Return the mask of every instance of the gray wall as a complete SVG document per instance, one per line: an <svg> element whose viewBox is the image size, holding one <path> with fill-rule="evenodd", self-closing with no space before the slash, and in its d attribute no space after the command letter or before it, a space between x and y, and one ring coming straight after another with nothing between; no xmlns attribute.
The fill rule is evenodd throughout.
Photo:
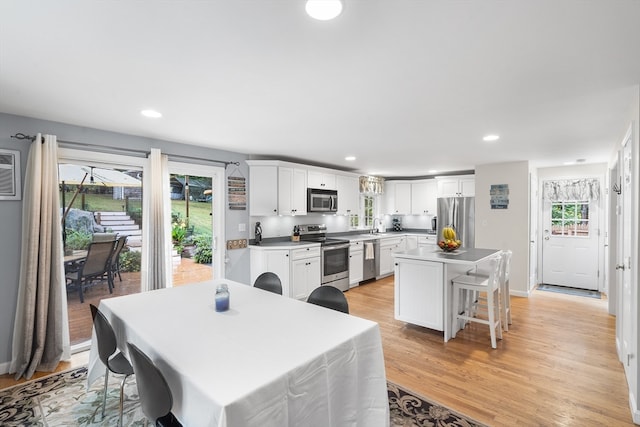
<svg viewBox="0 0 640 427"><path fill-rule="evenodd" d="M475 238L477 247L497 249L509 249L513 251L510 279L511 293L518 296L526 296L530 293L528 289L529 269L529 208L530 204L529 183L529 164L525 161L476 166L475 174L475 225L476 233ZM490 209L490 187L495 184L507 184L509 189L509 202L508 209Z"/></svg>
<svg viewBox="0 0 640 427"><path fill-rule="evenodd" d="M163 140L128 135L48 121L0 113L0 148L21 151L22 175L23 182L30 142L9 138L19 132L32 135L39 133L56 135L59 140L99 145L123 149L147 150L158 147L164 153L198 158L240 162L240 171L246 177L250 176L248 166L245 162L247 156L242 154L177 143ZM21 247L22 201L0 201L0 234L1 238L0 251L0 369L11 360L11 346L17 296ZM247 249L229 250L226 266L226 277L232 280L248 283L250 279L249 270L249 253ZM239 232L239 223L249 224L249 211L230 211L225 206L225 229L226 239L234 239L249 238L248 231ZM224 249L226 245L222 241L218 248ZM230 166L227 175L234 170Z"/></svg>

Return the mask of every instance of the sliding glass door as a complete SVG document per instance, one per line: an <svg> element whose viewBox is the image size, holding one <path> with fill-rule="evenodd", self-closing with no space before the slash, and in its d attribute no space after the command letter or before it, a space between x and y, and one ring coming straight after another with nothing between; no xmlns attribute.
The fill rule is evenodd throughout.
<svg viewBox="0 0 640 427"><path fill-rule="evenodd" d="M223 223L221 208L224 195L221 191L224 173L224 169L210 166L196 165L174 162L169 162L169 173L171 208L171 225L173 286L177 286L211 280L216 277L223 277L223 264L217 250L217 242Z"/></svg>

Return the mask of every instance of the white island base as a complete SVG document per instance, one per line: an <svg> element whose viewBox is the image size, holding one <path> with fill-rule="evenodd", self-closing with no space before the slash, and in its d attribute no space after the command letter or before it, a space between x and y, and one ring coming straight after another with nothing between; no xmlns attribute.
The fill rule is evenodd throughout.
<svg viewBox="0 0 640 427"><path fill-rule="evenodd" d="M396 319L417 325L444 332L444 341L447 342L452 336L452 328L458 326L453 322L452 295L452 287L451 279L458 275L473 269L499 254L500 250L473 248L462 248L454 252L447 253L439 249L422 247L407 251L395 253L395 294L394 303Z"/></svg>

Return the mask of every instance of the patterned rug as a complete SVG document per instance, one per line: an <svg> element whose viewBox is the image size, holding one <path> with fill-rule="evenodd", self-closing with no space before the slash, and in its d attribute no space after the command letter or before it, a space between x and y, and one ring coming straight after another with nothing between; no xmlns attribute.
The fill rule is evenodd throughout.
<svg viewBox="0 0 640 427"><path fill-rule="evenodd" d="M117 426L120 376L110 377L108 389L106 415L104 420L101 416L102 390L103 382L98 381L87 391L86 384L87 367L82 367L74 370L63 372L0 390L0 426ZM444 407L430 402L392 383L388 383L388 391L390 410L390 427L484 427L485 426ZM144 426L144 416L139 408L137 391L133 377L126 382L123 426Z"/></svg>

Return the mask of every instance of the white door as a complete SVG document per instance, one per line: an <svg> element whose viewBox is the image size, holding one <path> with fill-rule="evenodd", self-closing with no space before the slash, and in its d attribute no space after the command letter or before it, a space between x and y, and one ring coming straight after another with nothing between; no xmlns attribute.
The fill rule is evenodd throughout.
<svg viewBox="0 0 640 427"><path fill-rule="evenodd" d="M623 179L621 196L622 200L622 216L619 229L618 240L622 242L622 246L618 254L617 269L618 273L616 279L623 286L619 286L621 303L621 317L619 321L622 327L622 347L620 356L622 360L630 387L633 391L631 382L635 382L635 377L630 360L633 350L631 346L635 329L633 308L635 296L631 281L631 269L632 223L632 197L634 189L632 183L632 150L631 135L624 143L623 151L622 174Z"/></svg>
<svg viewBox="0 0 640 427"><path fill-rule="evenodd" d="M598 290L599 241L598 230L598 201L544 201L543 214L543 260L542 283L585 289Z"/></svg>

